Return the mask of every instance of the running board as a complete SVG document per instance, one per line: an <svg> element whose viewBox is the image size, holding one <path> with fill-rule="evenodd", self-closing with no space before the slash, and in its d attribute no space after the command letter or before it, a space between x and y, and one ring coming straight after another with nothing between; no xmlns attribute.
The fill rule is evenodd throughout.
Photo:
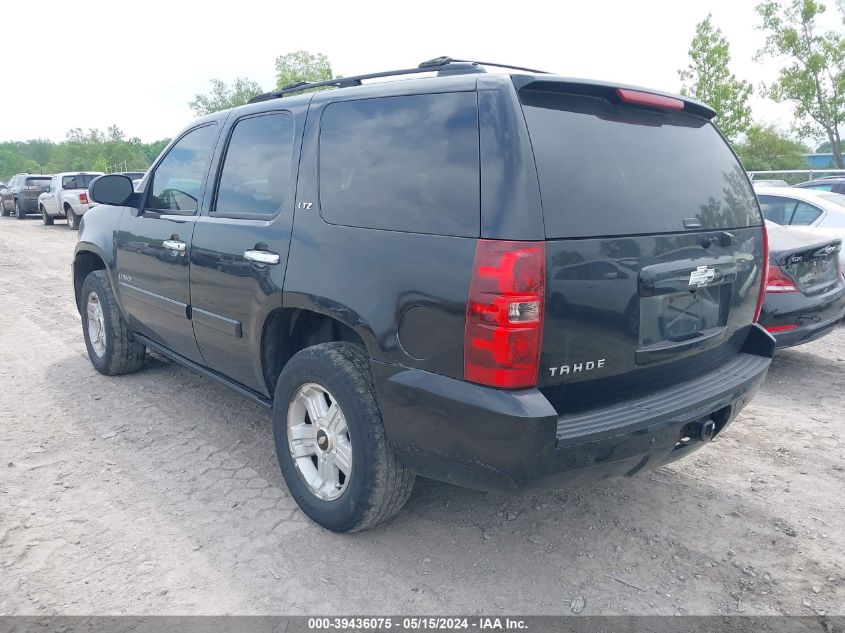
<svg viewBox="0 0 845 633"><path fill-rule="evenodd" d="M135 333L135 337L142 343L156 352L164 356L204 377L208 378L234 391L243 397L268 410L272 410L273 403L272 399L266 397L234 381L179 354L174 352L145 336L141 334Z"/></svg>

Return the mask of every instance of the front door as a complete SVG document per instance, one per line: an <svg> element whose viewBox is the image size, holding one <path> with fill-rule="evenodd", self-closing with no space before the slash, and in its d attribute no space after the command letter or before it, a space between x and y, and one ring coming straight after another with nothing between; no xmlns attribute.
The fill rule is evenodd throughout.
<svg viewBox="0 0 845 633"><path fill-rule="evenodd" d="M190 321L190 295L189 278L190 246L195 223L202 199L210 159L219 131L218 125L212 122L190 130L177 140L153 169L147 181L140 208L124 215L116 238L118 286L124 308L132 328L173 351L197 362L202 362Z"/></svg>
<svg viewBox="0 0 845 633"><path fill-rule="evenodd" d="M191 252L191 310L195 337L207 366L246 386L263 393L268 393L259 359L264 323L268 314L281 306L281 296L292 225L298 151L305 112L305 107L300 114L286 111L272 111L244 116L228 125L228 140L217 171L217 181L208 213L201 216L195 224Z"/></svg>

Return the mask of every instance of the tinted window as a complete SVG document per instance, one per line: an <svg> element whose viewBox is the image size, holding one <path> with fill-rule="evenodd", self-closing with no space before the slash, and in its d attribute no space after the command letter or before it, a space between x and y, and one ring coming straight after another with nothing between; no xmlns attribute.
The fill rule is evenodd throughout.
<svg viewBox="0 0 845 633"><path fill-rule="evenodd" d="M804 188L825 191L832 191L834 188L834 183L822 183L818 184L805 185Z"/></svg>
<svg viewBox="0 0 845 633"><path fill-rule="evenodd" d="M685 231L684 218L698 218L703 229L718 229L759 225L761 220L747 176L723 139L709 122L680 112L660 112L613 104L602 98L537 91L524 91L520 96L528 125L538 171L547 237L580 237Z"/></svg>
<svg viewBox="0 0 845 633"><path fill-rule="evenodd" d="M63 189L87 189L93 180L98 177L97 175L85 174L76 174L78 175L62 176L62 185Z"/></svg>
<svg viewBox="0 0 845 633"><path fill-rule="evenodd" d="M799 202L793 214L790 224L795 225L809 225L821 215L822 211L818 208L805 202Z"/></svg>
<svg viewBox="0 0 845 633"><path fill-rule="evenodd" d="M146 204L147 209L184 213L197 211L201 187L216 134L216 125L208 125L193 130L185 135L170 149L153 174L151 192Z"/></svg>
<svg viewBox="0 0 845 633"><path fill-rule="evenodd" d="M480 186L477 102L475 93L447 93L383 98L333 103L327 107L322 117L320 140L320 203L325 221L344 225L444 235L478 236L480 223Z"/></svg>
<svg viewBox="0 0 845 633"><path fill-rule="evenodd" d="M215 209L216 213L235 214L273 215L278 211L284 201L288 186L293 146L293 118L285 113L276 113L243 119L236 124L230 139L220 179Z"/></svg>
<svg viewBox="0 0 845 633"><path fill-rule="evenodd" d="M775 196L762 195L758 197L763 216L767 220L782 225L788 224L790 220L796 204L796 200Z"/></svg>
<svg viewBox="0 0 845 633"><path fill-rule="evenodd" d="M44 185L48 184L52 177L50 176L44 176L40 177L27 177L25 184L28 185Z"/></svg>

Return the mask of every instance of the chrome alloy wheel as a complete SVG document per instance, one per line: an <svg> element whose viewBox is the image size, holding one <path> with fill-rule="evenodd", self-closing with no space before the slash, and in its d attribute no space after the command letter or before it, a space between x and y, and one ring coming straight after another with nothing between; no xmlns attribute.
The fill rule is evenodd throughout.
<svg viewBox="0 0 845 633"><path fill-rule="evenodd" d="M87 323L88 337L92 348L95 354L101 358L104 356L106 348L106 334L103 311L101 303L96 293L92 292L88 295L87 304Z"/></svg>
<svg viewBox="0 0 845 633"><path fill-rule="evenodd" d="M290 453L300 474L313 494L323 500L332 501L340 497L346 489L351 475L352 463L352 448L346 420L334 397L325 388L313 383L305 383L294 395L289 405L287 419L287 435Z"/></svg>

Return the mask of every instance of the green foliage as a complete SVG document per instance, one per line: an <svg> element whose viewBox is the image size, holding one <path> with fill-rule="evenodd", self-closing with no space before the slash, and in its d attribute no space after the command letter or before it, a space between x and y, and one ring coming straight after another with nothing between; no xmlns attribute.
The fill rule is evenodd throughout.
<svg viewBox="0 0 845 633"><path fill-rule="evenodd" d="M741 160L746 170L806 169L808 164L802 155L807 149L800 143L778 131L773 125L753 124L746 133L744 142L735 144L734 148Z"/></svg>
<svg viewBox="0 0 845 633"><path fill-rule="evenodd" d="M331 65L326 55L318 52L313 54L303 50L299 50L278 57L275 62L277 82L275 88L280 89L293 83L322 81L332 79L333 75Z"/></svg>
<svg viewBox="0 0 845 633"><path fill-rule="evenodd" d="M118 166L133 170L145 170L159 154L169 140L163 140L145 144L136 138L127 138L117 126L111 126L105 132L95 129L84 131L78 127L67 132L65 141L58 143L42 139L36 139L24 142L0 142L0 180L5 181L18 172L36 173L52 173L79 170L104 171L116 171Z"/></svg>
<svg viewBox="0 0 845 633"><path fill-rule="evenodd" d="M763 23L758 27L767 34L765 46L758 53L757 59L770 55L785 58L788 65L781 70L777 80L765 89L768 95L777 102L788 101L794 105L796 118L801 126L797 130L802 136L819 138L825 136L832 146L837 167L843 168L840 128L845 122L845 38L837 32L818 33L815 19L825 11L825 6L815 0L785 0L782 4L774 0L767 0L756 7Z"/></svg>
<svg viewBox="0 0 845 633"><path fill-rule="evenodd" d="M218 79L211 79L212 89L209 94L197 94L193 100L188 103L189 107L194 110L197 116L201 116L222 110L231 108L246 104L251 98L263 92L261 86L256 82L244 77L237 77L230 86Z"/></svg>
<svg viewBox="0 0 845 633"><path fill-rule="evenodd" d="M749 83L736 78L729 70L730 57L729 44L719 28L714 27L710 20L712 16L708 15L706 19L696 25L696 31L689 50L690 62L687 69L677 71L683 83L681 93L699 100L713 107L717 113L715 121L725 136L731 140L735 140L747 131L751 123L751 114L748 101L753 89Z"/></svg>

